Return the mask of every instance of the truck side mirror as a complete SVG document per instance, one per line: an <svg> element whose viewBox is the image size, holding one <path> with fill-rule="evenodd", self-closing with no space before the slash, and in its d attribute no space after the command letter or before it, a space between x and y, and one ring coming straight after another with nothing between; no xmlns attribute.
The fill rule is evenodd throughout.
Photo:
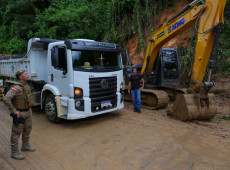
<svg viewBox="0 0 230 170"><path fill-rule="evenodd" d="M63 62L62 66L63 70L63 75L66 75L67 71L67 55L66 48L59 48L60 52L60 54L64 55L64 60L61 62Z"/></svg>
<svg viewBox="0 0 230 170"><path fill-rule="evenodd" d="M122 57L122 61L123 65L126 65L127 62L126 53L124 52L121 53Z"/></svg>

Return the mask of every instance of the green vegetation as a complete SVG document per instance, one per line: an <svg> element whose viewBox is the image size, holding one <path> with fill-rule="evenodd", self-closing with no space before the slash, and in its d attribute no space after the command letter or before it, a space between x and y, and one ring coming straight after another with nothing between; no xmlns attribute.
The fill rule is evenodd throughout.
<svg viewBox="0 0 230 170"><path fill-rule="evenodd" d="M0 0L0 54L14 54L25 53L28 40L33 37L44 37L56 39L75 39L77 38L92 39L99 41L112 42L117 43L124 47L125 47L128 40L133 36L138 33L139 39L139 46L141 50L146 49L146 37L143 35L148 31L153 32L153 16L157 21L158 14L164 9L171 7L175 10L179 1L180 0L115 0L65 0L67 1L59 0ZM222 73L230 73L230 63L229 59L230 53L230 2L227 0L227 5L225 9L225 28L221 36L216 68L215 72ZM191 33L191 38L190 47L188 47L186 56L182 59L183 77L188 77L188 75L191 71L191 56L193 56L194 39L195 35ZM187 0L188 3L193 0Z"/></svg>
<svg viewBox="0 0 230 170"><path fill-rule="evenodd" d="M230 116L221 115L223 116L219 116L219 118L226 120L230 120Z"/></svg>
<svg viewBox="0 0 230 170"><path fill-rule="evenodd" d="M135 34L138 33L140 40L140 46L144 48L146 47L142 32L147 28L151 28L152 17L158 14L162 9L175 4L179 0L148 0L144 1L138 0L90 0L92 1L84 0L52 0L54 1L46 0L0 0L0 50L0 54L24 53L26 50L27 41L32 37L44 37L56 39L74 39L79 38L92 39L102 41L118 43L125 47L127 40Z"/></svg>
<svg viewBox="0 0 230 170"><path fill-rule="evenodd" d="M221 34L219 48L218 47L218 52L216 66L215 72L217 73L221 73L230 74L230 35L230 1L228 0L227 2L228 4L225 9L225 13L224 15L225 19L224 28Z"/></svg>
<svg viewBox="0 0 230 170"><path fill-rule="evenodd" d="M192 69L193 65L192 64L194 59L194 55L196 39L195 29L194 28L189 31L190 32L189 39L189 46L186 48L185 53L186 53L181 59L179 64L180 66L180 70L181 80L182 86L187 87L189 86L190 80L192 73Z"/></svg>

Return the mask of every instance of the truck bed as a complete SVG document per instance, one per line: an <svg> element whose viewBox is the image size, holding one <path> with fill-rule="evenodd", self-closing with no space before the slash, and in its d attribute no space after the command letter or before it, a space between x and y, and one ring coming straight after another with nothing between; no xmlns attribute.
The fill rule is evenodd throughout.
<svg viewBox="0 0 230 170"><path fill-rule="evenodd" d="M14 78L15 76L15 72L20 69L23 69L27 71L28 73L29 69L28 70L29 66L29 62L27 57L26 59L26 54L22 54L22 55L15 56L3 57L0 58L0 74L1 76Z"/></svg>
<svg viewBox="0 0 230 170"><path fill-rule="evenodd" d="M47 82L47 73L46 75L47 69L47 48L49 43L57 40L44 39L40 38L32 38L28 43L28 47L27 52L28 53L15 56L3 57L0 58L0 76L2 76L10 78L15 78L15 74L18 70L22 69L27 71L32 81L43 81Z"/></svg>

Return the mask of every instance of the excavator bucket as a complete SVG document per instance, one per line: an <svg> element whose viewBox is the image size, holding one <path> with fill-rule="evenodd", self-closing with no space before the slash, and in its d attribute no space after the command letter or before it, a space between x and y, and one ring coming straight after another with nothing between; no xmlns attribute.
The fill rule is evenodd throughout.
<svg viewBox="0 0 230 170"><path fill-rule="evenodd" d="M168 110L167 113L168 115L180 120L184 121L193 120L207 120L211 119L216 115L217 111L216 107L215 106L215 99L213 94L202 95L196 94L178 94L175 101L171 111Z"/></svg>

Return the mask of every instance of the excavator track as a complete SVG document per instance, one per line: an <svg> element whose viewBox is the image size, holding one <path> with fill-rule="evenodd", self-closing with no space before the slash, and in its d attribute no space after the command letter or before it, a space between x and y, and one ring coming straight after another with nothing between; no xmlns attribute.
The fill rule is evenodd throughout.
<svg viewBox="0 0 230 170"><path fill-rule="evenodd" d="M153 110L157 109L164 108L168 105L169 101L169 98L167 93L163 91L159 90L143 89L141 92L141 102L143 107L149 109L153 109ZM128 101L132 101L132 98L130 94L129 95L126 88L125 90L125 100Z"/></svg>
<svg viewBox="0 0 230 170"><path fill-rule="evenodd" d="M186 94L187 92L187 88L175 87L169 87L159 86L161 87L156 88L167 93L169 98L171 102L174 102L176 98L177 94Z"/></svg>

